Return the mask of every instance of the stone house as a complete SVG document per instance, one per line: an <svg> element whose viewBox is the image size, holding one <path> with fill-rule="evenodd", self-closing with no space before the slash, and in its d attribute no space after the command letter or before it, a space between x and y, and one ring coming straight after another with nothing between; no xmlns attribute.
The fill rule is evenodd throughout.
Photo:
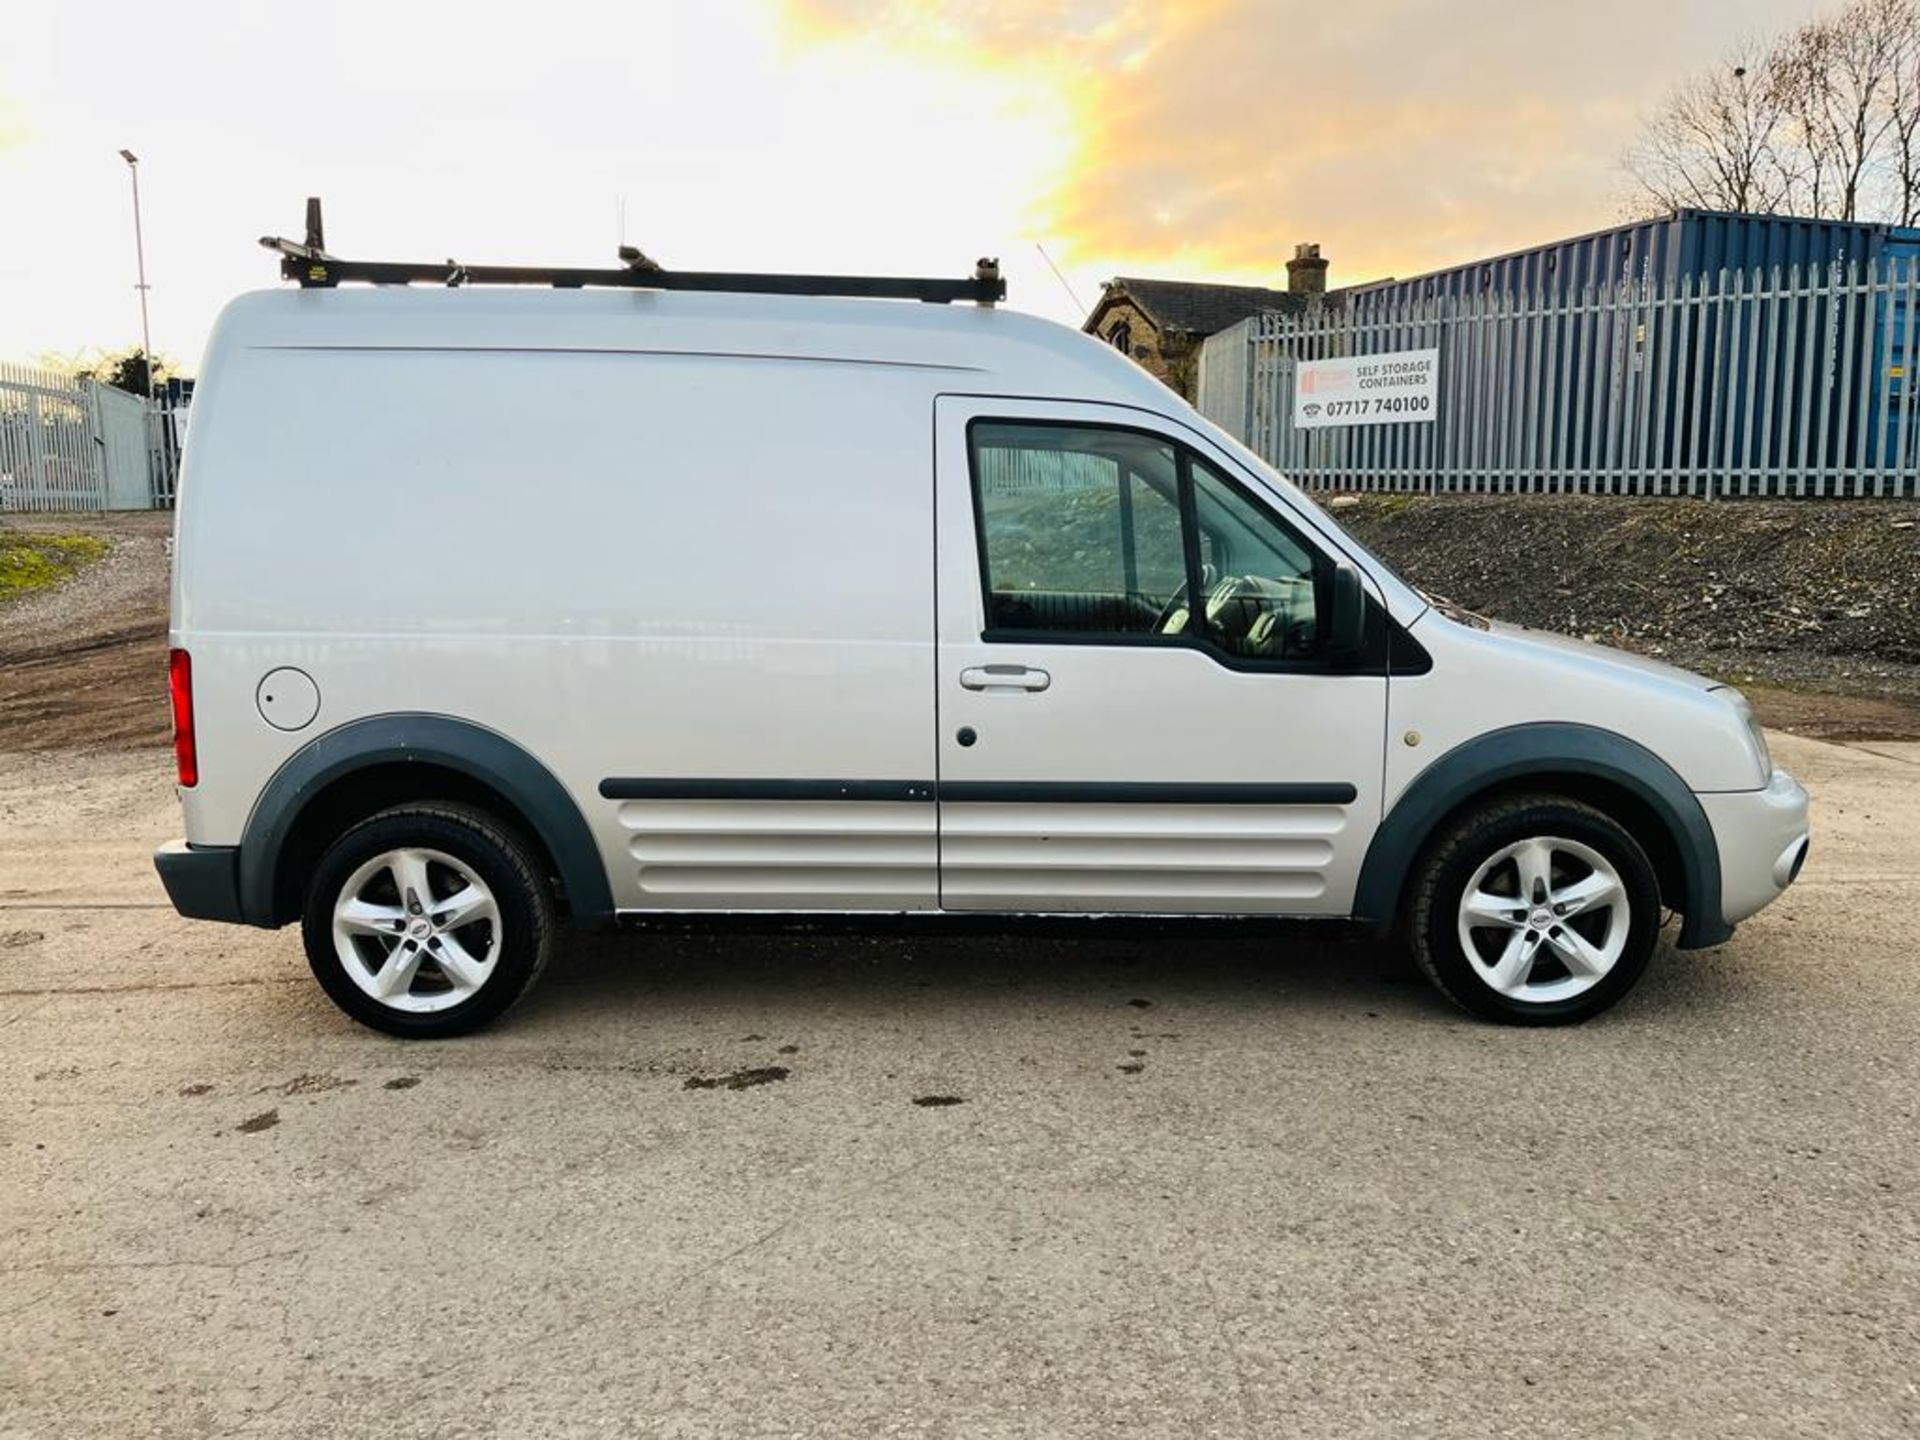
<svg viewBox="0 0 1920 1440"><path fill-rule="evenodd" d="M1103 283L1103 295L1081 328L1111 344L1190 401L1196 398L1199 349L1205 338L1264 310L1300 311L1315 303L1340 302L1340 292L1329 295L1325 286L1329 261L1321 257L1318 244L1301 244L1288 264L1286 289L1121 277Z"/></svg>

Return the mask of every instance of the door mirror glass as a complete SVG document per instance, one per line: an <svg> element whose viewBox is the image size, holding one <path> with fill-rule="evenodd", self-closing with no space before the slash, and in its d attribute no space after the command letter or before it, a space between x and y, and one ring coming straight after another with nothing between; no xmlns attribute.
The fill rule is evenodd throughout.
<svg viewBox="0 0 1920 1440"><path fill-rule="evenodd" d="M1366 615L1365 595L1359 571L1350 563L1342 559L1333 567L1330 595L1329 657L1337 662L1350 661L1358 657L1364 648Z"/></svg>

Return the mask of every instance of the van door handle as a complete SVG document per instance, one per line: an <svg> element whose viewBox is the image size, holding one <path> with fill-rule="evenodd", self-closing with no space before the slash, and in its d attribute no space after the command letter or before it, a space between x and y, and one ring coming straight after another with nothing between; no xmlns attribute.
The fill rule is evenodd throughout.
<svg viewBox="0 0 1920 1440"><path fill-rule="evenodd" d="M1046 670L1014 664L990 664L985 666L967 667L960 672L960 684L965 688L978 691L1009 690L1007 691L1045 691L1051 684L1051 676Z"/></svg>

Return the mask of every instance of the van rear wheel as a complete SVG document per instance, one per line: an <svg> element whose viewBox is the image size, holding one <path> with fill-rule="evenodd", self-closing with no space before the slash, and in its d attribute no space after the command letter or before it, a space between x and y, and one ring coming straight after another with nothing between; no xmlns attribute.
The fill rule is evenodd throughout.
<svg viewBox="0 0 1920 1440"><path fill-rule="evenodd" d="M1626 994L1642 975L1656 945L1661 910L1657 880L1643 849L1625 829L1598 809L1569 799L1537 794L1499 802L1466 816L1446 832L1427 857L1411 915L1411 939L1416 958L1433 984L1462 1007L1488 1019L1525 1026L1575 1023L1602 1012Z"/></svg>
<svg viewBox="0 0 1920 1440"><path fill-rule="evenodd" d="M410 1038L435 1038L467 1033L500 1016L531 987L551 953L555 925L553 899L527 844L484 811L451 804L421 804L387 810L349 829L325 852L313 876L303 919L303 937L311 968L327 995L353 1019L387 1033Z"/></svg>

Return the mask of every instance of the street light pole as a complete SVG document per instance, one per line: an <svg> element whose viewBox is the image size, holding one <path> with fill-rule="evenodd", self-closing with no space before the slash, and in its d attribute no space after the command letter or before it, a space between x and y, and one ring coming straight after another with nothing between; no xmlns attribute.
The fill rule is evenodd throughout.
<svg viewBox="0 0 1920 1440"><path fill-rule="evenodd" d="M155 360L151 344L147 293L150 288L146 280L138 179L138 157L128 149L121 149L119 153L128 166L131 179L138 276L137 288L140 298L143 355L148 383L148 398L151 403L155 397Z"/></svg>

